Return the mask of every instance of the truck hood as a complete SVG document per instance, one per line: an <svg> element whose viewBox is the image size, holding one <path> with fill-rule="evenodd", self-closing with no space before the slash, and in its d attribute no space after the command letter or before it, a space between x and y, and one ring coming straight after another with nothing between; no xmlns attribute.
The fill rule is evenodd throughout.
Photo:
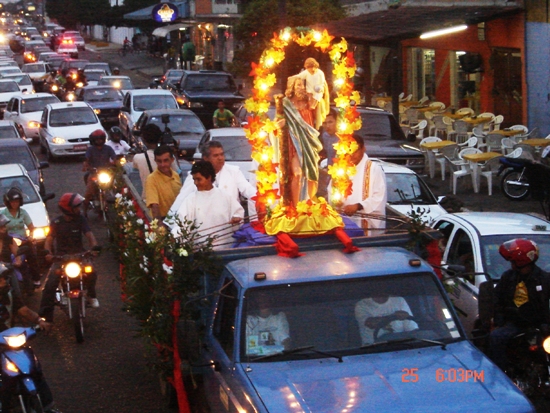
<svg viewBox="0 0 550 413"><path fill-rule="evenodd" d="M344 357L341 364L334 358L255 363L245 364L252 370L246 373L268 412L293 412L300 411L320 413L347 412L404 412L483 412L496 411L519 412L534 411L527 400L503 373L467 341L447 345L445 351L439 346L410 350ZM449 382L449 369L483 373L483 380L470 378L459 383L458 374L454 382ZM445 371L445 382L435 373L439 368ZM407 369L417 369L413 375L407 375ZM505 406L501 400L506 400Z"/></svg>
<svg viewBox="0 0 550 413"><path fill-rule="evenodd" d="M179 142L179 148L182 149L190 150L190 149L194 152L198 145L202 136L205 133L184 132L179 133L172 133L173 137Z"/></svg>

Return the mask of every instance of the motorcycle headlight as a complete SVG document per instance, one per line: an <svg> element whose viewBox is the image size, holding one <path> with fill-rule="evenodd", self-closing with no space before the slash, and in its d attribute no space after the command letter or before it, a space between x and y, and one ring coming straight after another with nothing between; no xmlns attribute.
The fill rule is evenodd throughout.
<svg viewBox="0 0 550 413"><path fill-rule="evenodd" d="M101 112L101 110L99 109L94 109L94 111L98 116Z"/></svg>
<svg viewBox="0 0 550 413"><path fill-rule="evenodd" d="M75 99L75 95L72 93L68 93L66 97L68 101L74 101Z"/></svg>
<svg viewBox="0 0 550 413"><path fill-rule="evenodd" d="M126 162L127 162L125 157L123 157L119 159L119 165L122 166L126 164Z"/></svg>
<svg viewBox="0 0 550 413"><path fill-rule="evenodd" d="M106 185L110 183L111 181L111 175L107 172L100 172L98 175L98 182L103 185Z"/></svg>
<svg viewBox="0 0 550 413"><path fill-rule="evenodd" d="M75 278L79 276L81 272L81 266L77 263L73 262L69 262L71 263L66 264L64 268L65 274L70 278Z"/></svg>
<svg viewBox="0 0 550 413"><path fill-rule="evenodd" d="M48 236L50 229L47 225L46 227L40 227L34 228L33 233L33 238L39 240L44 239Z"/></svg>
<svg viewBox="0 0 550 413"><path fill-rule="evenodd" d="M543 341L542 345L545 352L550 354L550 336Z"/></svg>
<svg viewBox="0 0 550 413"><path fill-rule="evenodd" d="M38 128L40 127L40 123L36 121L29 121L28 123L28 127L31 128Z"/></svg>
<svg viewBox="0 0 550 413"><path fill-rule="evenodd" d="M8 336L4 337L8 345L12 348L18 348L22 346L26 343L26 335L23 333L16 336ZM14 371L18 371L16 370L11 370Z"/></svg>
<svg viewBox="0 0 550 413"><path fill-rule="evenodd" d="M59 90L59 87L56 85L52 85L51 89L54 93L55 92Z"/></svg>
<svg viewBox="0 0 550 413"><path fill-rule="evenodd" d="M52 139L52 143L57 144L65 144L66 142L66 140L64 138L60 137L55 137Z"/></svg>

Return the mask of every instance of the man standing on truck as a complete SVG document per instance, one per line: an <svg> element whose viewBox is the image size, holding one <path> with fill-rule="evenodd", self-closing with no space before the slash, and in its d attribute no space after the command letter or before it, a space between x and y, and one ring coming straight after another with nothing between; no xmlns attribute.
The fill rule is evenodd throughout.
<svg viewBox="0 0 550 413"><path fill-rule="evenodd" d="M150 209L153 218L161 220L166 216L170 207L173 203L181 188L181 181L179 175L171 168L174 158L172 150L168 145L162 145L154 149L154 160L158 168L147 177L145 185L145 196L147 205Z"/></svg>
<svg viewBox="0 0 550 413"><path fill-rule="evenodd" d="M209 141L202 146L201 151L203 160L210 162L214 168L216 176L214 185L230 195L234 199L240 201L241 196L249 200L256 195L256 188L251 185L237 166L226 164L223 146L219 141ZM169 214L175 216L185 198L197 190L190 173L185 180L183 186L176 199L170 208ZM253 203L249 201L249 215L255 215L255 209L253 210Z"/></svg>
<svg viewBox="0 0 550 413"><path fill-rule="evenodd" d="M356 167L356 173L352 179L352 194L345 200L341 209L347 216L353 216L352 220L365 230L376 229L385 229L385 211L387 200L387 193L385 173L379 164L370 160L366 154L364 141L361 136L354 134L353 139L357 142L358 148L355 152L351 154L351 159ZM379 218L361 218L361 214L368 214L379 215ZM332 189L329 183L328 193L330 198Z"/></svg>

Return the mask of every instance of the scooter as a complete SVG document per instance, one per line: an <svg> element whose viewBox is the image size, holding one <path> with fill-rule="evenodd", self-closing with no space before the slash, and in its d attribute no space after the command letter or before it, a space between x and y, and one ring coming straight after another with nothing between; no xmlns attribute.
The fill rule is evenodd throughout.
<svg viewBox="0 0 550 413"><path fill-rule="evenodd" d="M36 336L37 327L28 328L14 327L0 332L0 347L1 373L0 399L2 406L1 412L19 411L29 413L43 413L44 409L37 389L42 383L42 372L40 364L32 349L27 343L31 339ZM16 409L16 405L21 407Z"/></svg>

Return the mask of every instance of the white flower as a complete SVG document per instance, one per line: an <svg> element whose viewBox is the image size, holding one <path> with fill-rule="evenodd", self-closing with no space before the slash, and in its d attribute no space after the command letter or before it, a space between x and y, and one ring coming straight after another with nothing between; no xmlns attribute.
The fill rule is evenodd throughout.
<svg viewBox="0 0 550 413"><path fill-rule="evenodd" d="M121 193L117 193L115 196L115 198L121 198L122 196L122 194Z"/></svg>
<svg viewBox="0 0 550 413"><path fill-rule="evenodd" d="M168 265L164 263L162 264L164 271L168 274L172 274L173 271L173 267L172 266L168 266Z"/></svg>
<svg viewBox="0 0 550 413"><path fill-rule="evenodd" d="M138 218L136 222L137 222L138 225L143 225L144 223L144 221L140 218Z"/></svg>
<svg viewBox="0 0 550 413"><path fill-rule="evenodd" d="M187 257L188 255L188 251L183 248L180 248L176 250L176 251L179 256L183 256Z"/></svg>

